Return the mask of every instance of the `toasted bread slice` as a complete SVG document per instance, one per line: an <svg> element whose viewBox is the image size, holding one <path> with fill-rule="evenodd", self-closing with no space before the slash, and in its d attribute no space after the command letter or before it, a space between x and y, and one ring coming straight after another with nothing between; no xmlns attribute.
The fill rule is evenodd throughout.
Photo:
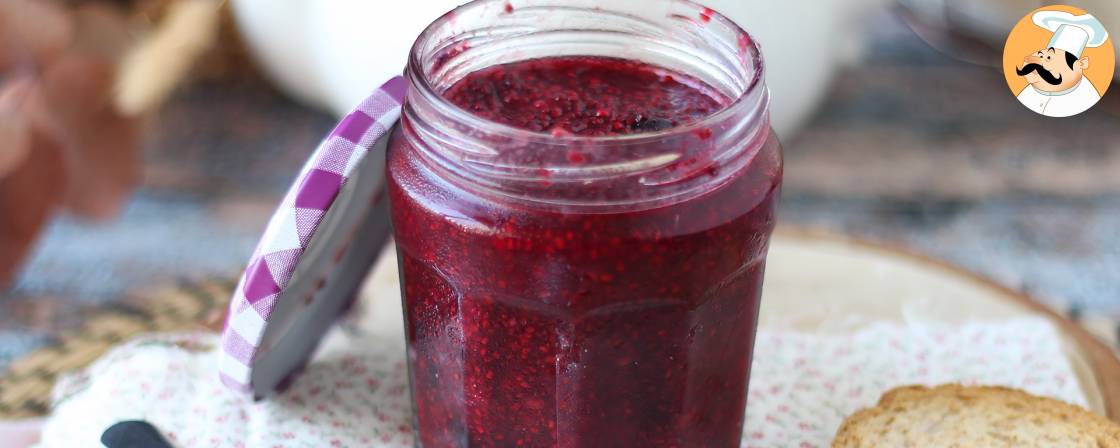
<svg viewBox="0 0 1120 448"><path fill-rule="evenodd" d="M951 384L930 388L919 386L900 387L885 393L875 407L864 409L848 417L841 426L833 442L833 448L963 448L967 447L1064 448L1120 448L1120 425L1079 407L1053 399L1034 396L1019 390L1001 387L970 387Z"/></svg>

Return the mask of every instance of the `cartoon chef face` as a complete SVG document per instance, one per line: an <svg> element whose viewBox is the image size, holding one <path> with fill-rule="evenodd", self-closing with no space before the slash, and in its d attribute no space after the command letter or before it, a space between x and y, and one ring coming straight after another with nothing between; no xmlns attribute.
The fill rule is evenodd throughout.
<svg viewBox="0 0 1120 448"><path fill-rule="evenodd" d="M1084 71L1089 68L1089 60L1087 56L1079 58L1075 53L1059 48L1049 47L1030 54L1024 58L1022 67L1017 69L1016 73L1025 78L1030 85L1041 91L1056 92L1070 89L1078 85L1084 75Z"/></svg>
<svg viewBox="0 0 1120 448"><path fill-rule="evenodd" d="M1012 86L1019 102L1034 112L1051 117L1069 117L1088 110L1101 99L1101 93L1092 82L1098 75L1111 80L1111 48L1103 52L1090 49L1102 46L1108 42L1108 33L1093 15L1086 13L1075 14L1067 11L1041 9L1031 12L1030 21L1016 26L1016 30L1031 24L1050 32L1048 41L1043 39L1044 34L1030 28L1024 33L1019 33L1020 41L1015 43L1015 53L1005 53L1005 69L1010 83L1017 76L1029 85ZM1017 39L1014 29L1009 38L1008 48L1012 48L1012 39ZM1024 56L1019 53L1031 48L1039 48ZM1017 57L1023 57L1022 62L1016 63Z"/></svg>

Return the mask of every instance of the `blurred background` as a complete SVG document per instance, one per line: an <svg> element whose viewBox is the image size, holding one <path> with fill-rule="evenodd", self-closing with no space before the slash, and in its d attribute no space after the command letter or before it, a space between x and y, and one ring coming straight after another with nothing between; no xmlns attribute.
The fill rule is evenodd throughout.
<svg viewBox="0 0 1120 448"><path fill-rule="evenodd" d="M426 1L404 8L398 2L286 0L283 8L272 0L0 0L0 367L78 327L97 311L134 307L148 289L209 279L232 285L269 216L306 157L337 118L370 89L403 67L406 48L423 26L457 1ZM1017 103L999 70L1003 42L1012 25L1040 3L1031 1L877 0L782 2L715 0L706 2L743 24L761 42L768 64L775 123L786 149L787 176L780 218L781 225L818 229L884 242L955 262L1032 296L1081 321L1104 339L1117 338L1120 306L1120 89L1115 88L1092 110L1069 120L1040 117ZM1094 12L1111 30L1120 30L1120 2L1099 1L1068 2Z"/></svg>

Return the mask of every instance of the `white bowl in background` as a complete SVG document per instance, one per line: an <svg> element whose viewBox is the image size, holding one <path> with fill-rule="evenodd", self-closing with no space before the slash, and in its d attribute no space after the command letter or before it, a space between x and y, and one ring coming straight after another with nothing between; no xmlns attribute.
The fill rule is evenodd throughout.
<svg viewBox="0 0 1120 448"><path fill-rule="evenodd" d="M236 19L254 55L271 78L286 91L305 102L328 109L340 117L384 80L402 71L411 44L425 26L461 2L457 0L425 0L406 2L359 0L234 0L232 4ZM772 94L772 122L779 135L787 138L802 124L823 96L831 78L839 64L855 55L860 40L854 20L870 7L887 0L827 0L811 1L729 0L705 0L706 4L741 24L762 46L767 66L767 82ZM611 0L647 2L651 0Z"/></svg>

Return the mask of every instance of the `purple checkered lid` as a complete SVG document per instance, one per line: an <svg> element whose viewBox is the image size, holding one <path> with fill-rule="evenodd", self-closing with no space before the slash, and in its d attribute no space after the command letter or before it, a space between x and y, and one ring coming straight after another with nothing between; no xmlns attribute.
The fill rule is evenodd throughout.
<svg viewBox="0 0 1120 448"><path fill-rule="evenodd" d="M271 219L233 295L221 343L220 380L232 389L263 397L277 389L287 379L304 366L325 333L355 299L360 285L389 237L390 227L384 180L385 156L388 132L399 118L407 84L402 77L394 77L376 90L341 121L312 154Z"/></svg>

